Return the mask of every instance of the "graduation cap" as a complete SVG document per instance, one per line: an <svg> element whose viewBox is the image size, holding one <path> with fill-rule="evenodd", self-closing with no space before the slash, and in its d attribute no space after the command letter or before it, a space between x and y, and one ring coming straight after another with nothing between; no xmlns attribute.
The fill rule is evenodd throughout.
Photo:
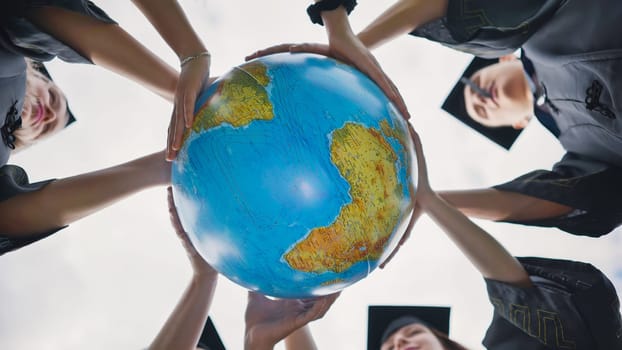
<svg viewBox="0 0 622 350"><path fill-rule="evenodd" d="M53 81L52 77L51 76L43 63L38 61L31 61L34 63L33 66L36 70L42 74L51 81ZM73 114L69 108L68 101L67 103L67 109L68 119L66 125L65 123L65 127L71 124L76 121L76 120Z"/></svg>
<svg viewBox="0 0 622 350"><path fill-rule="evenodd" d="M201 335L198 342L197 347L207 350L225 350L225 347L212 321L209 316L205 324Z"/></svg>
<svg viewBox="0 0 622 350"><path fill-rule="evenodd" d="M381 306L373 305L368 307L368 331L367 350L379 350L383 342L394 333L404 326L415 323L419 323L447 334L449 333L450 307L420 306Z"/></svg>
<svg viewBox="0 0 622 350"><path fill-rule="evenodd" d="M498 59L486 59L475 57L464 71L444 102L441 108L468 126L505 149L509 149L518 137L522 130L518 130L511 127L488 127L478 123L469 116L465 106L464 93L465 84L468 85L477 92L485 96L489 93L482 90L468 79L479 70L490 65L498 63Z"/></svg>

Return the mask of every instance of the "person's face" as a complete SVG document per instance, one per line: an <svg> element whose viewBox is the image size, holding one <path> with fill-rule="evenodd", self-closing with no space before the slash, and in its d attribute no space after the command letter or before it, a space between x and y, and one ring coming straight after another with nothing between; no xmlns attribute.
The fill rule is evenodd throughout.
<svg viewBox="0 0 622 350"><path fill-rule="evenodd" d="M517 129L525 127L533 114L533 98L523 71L522 63L515 58L505 58L498 63L482 68L470 77L471 81L493 97L489 98L478 94L467 85L464 90L466 109L470 117L481 124L491 127L506 126L512 126Z"/></svg>
<svg viewBox="0 0 622 350"><path fill-rule="evenodd" d="M381 350L444 350L443 346L435 335L431 332L429 328L421 324L410 324L401 328L387 339L381 346Z"/></svg>
<svg viewBox="0 0 622 350"><path fill-rule="evenodd" d="M63 129L68 121L67 105L65 96L55 83L47 79L37 77L29 79L27 97L24 101L21 117L22 117L22 125L16 134L21 143L27 144L32 143L55 133Z"/></svg>

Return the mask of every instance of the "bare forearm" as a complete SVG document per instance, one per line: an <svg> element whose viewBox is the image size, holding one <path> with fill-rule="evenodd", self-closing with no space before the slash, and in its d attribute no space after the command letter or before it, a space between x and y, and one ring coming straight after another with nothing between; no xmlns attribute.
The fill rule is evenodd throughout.
<svg viewBox="0 0 622 350"><path fill-rule="evenodd" d="M352 34L352 30L349 22L348 17L346 10L342 7L338 7L337 9L328 11L324 11L321 13L323 22L327 32L329 39L332 37L341 36L348 34Z"/></svg>
<svg viewBox="0 0 622 350"><path fill-rule="evenodd" d="M431 193L424 198L420 198L419 202L422 206L424 211L440 226L480 272L484 277L521 286L529 286L531 282L527 273L519 262L510 254L489 234L471 221L463 214L449 204L438 195Z"/></svg>
<svg viewBox="0 0 622 350"><path fill-rule="evenodd" d="M201 334L204 325L207 319L209 310L213 297L217 282L217 274L213 269L210 273L195 274L190 284L187 288L178 304L148 349L153 350L165 349L194 350Z"/></svg>
<svg viewBox="0 0 622 350"><path fill-rule="evenodd" d="M172 102L177 83L178 73L152 53L116 24L105 23L90 17L66 10L53 7L43 7L30 13L28 17L31 21L54 37L70 46L96 64L144 85L151 90Z"/></svg>
<svg viewBox="0 0 622 350"><path fill-rule="evenodd" d="M315 343L308 325L307 325L295 331L285 338L285 348L288 350L317 350L317 347Z"/></svg>
<svg viewBox="0 0 622 350"><path fill-rule="evenodd" d="M260 343L253 340L253 336L249 334L248 330L247 332L246 330L245 335L244 350L273 350L274 348L274 344L271 345L269 344Z"/></svg>
<svg viewBox="0 0 622 350"><path fill-rule="evenodd" d="M528 221L533 220L558 217L569 213L573 208L553 202L513 192L496 190L496 189L489 188L485 189L450 191L439 192L440 196L467 216L490 220Z"/></svg>
<svg viewBox="0 0 622 350"><path fill-rule="evenodd" d="M130 195L153 186L166 185L170 182L170 163L165 162L163 152L159 152L148 156L113 167L52 182L40 190L16 196L0 203L0 212L8 220L2 220L0 232L11 234L30 234L64 226L106 207Z"/></svg>
<svg viewBox="0 0 622 350"><path fill-rule="evenodd" d="M410 32L421 25L445 16L448 0L400 0L379 16L363 30L358 35L359 39L370 49L374 48L396 37Z"/></svg>
<svg viewBox="0 0 622 350"><path fill-rule="evenodd" d="M134 3L148 19L180 59L206 51L206 49L201 40L192 27L179 4L177 0L132 0Z"/></svg>

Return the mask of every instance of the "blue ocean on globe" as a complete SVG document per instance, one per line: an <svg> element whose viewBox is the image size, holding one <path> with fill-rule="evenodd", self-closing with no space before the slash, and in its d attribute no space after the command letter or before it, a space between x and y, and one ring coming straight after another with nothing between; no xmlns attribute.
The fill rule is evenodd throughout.
<svg viewBox="0 0 622 350"><path fill-rule="evenodd" d="M414 178L416 162L406 123L378 87L358 70L330 58L317 55L285 53L263 57L238 66L219 78L197 98L195 121L172 168L174 194L181 220L192 242L204 259L223 275L244 287L275 297L298 298L329 294L339 290L369 275L397 244L411 215L416 182Z"/></svg>

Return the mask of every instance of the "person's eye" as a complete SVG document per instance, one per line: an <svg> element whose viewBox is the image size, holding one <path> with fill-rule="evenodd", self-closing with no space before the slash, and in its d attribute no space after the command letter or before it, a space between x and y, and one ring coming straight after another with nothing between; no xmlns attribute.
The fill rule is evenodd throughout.
<svg viewBox="0 0 622 350"><path fill-rule="evenodd" d="M414 329L412 330L408 333L409 336L413 336L422 332L421 331L420 329Z"/></svg>

